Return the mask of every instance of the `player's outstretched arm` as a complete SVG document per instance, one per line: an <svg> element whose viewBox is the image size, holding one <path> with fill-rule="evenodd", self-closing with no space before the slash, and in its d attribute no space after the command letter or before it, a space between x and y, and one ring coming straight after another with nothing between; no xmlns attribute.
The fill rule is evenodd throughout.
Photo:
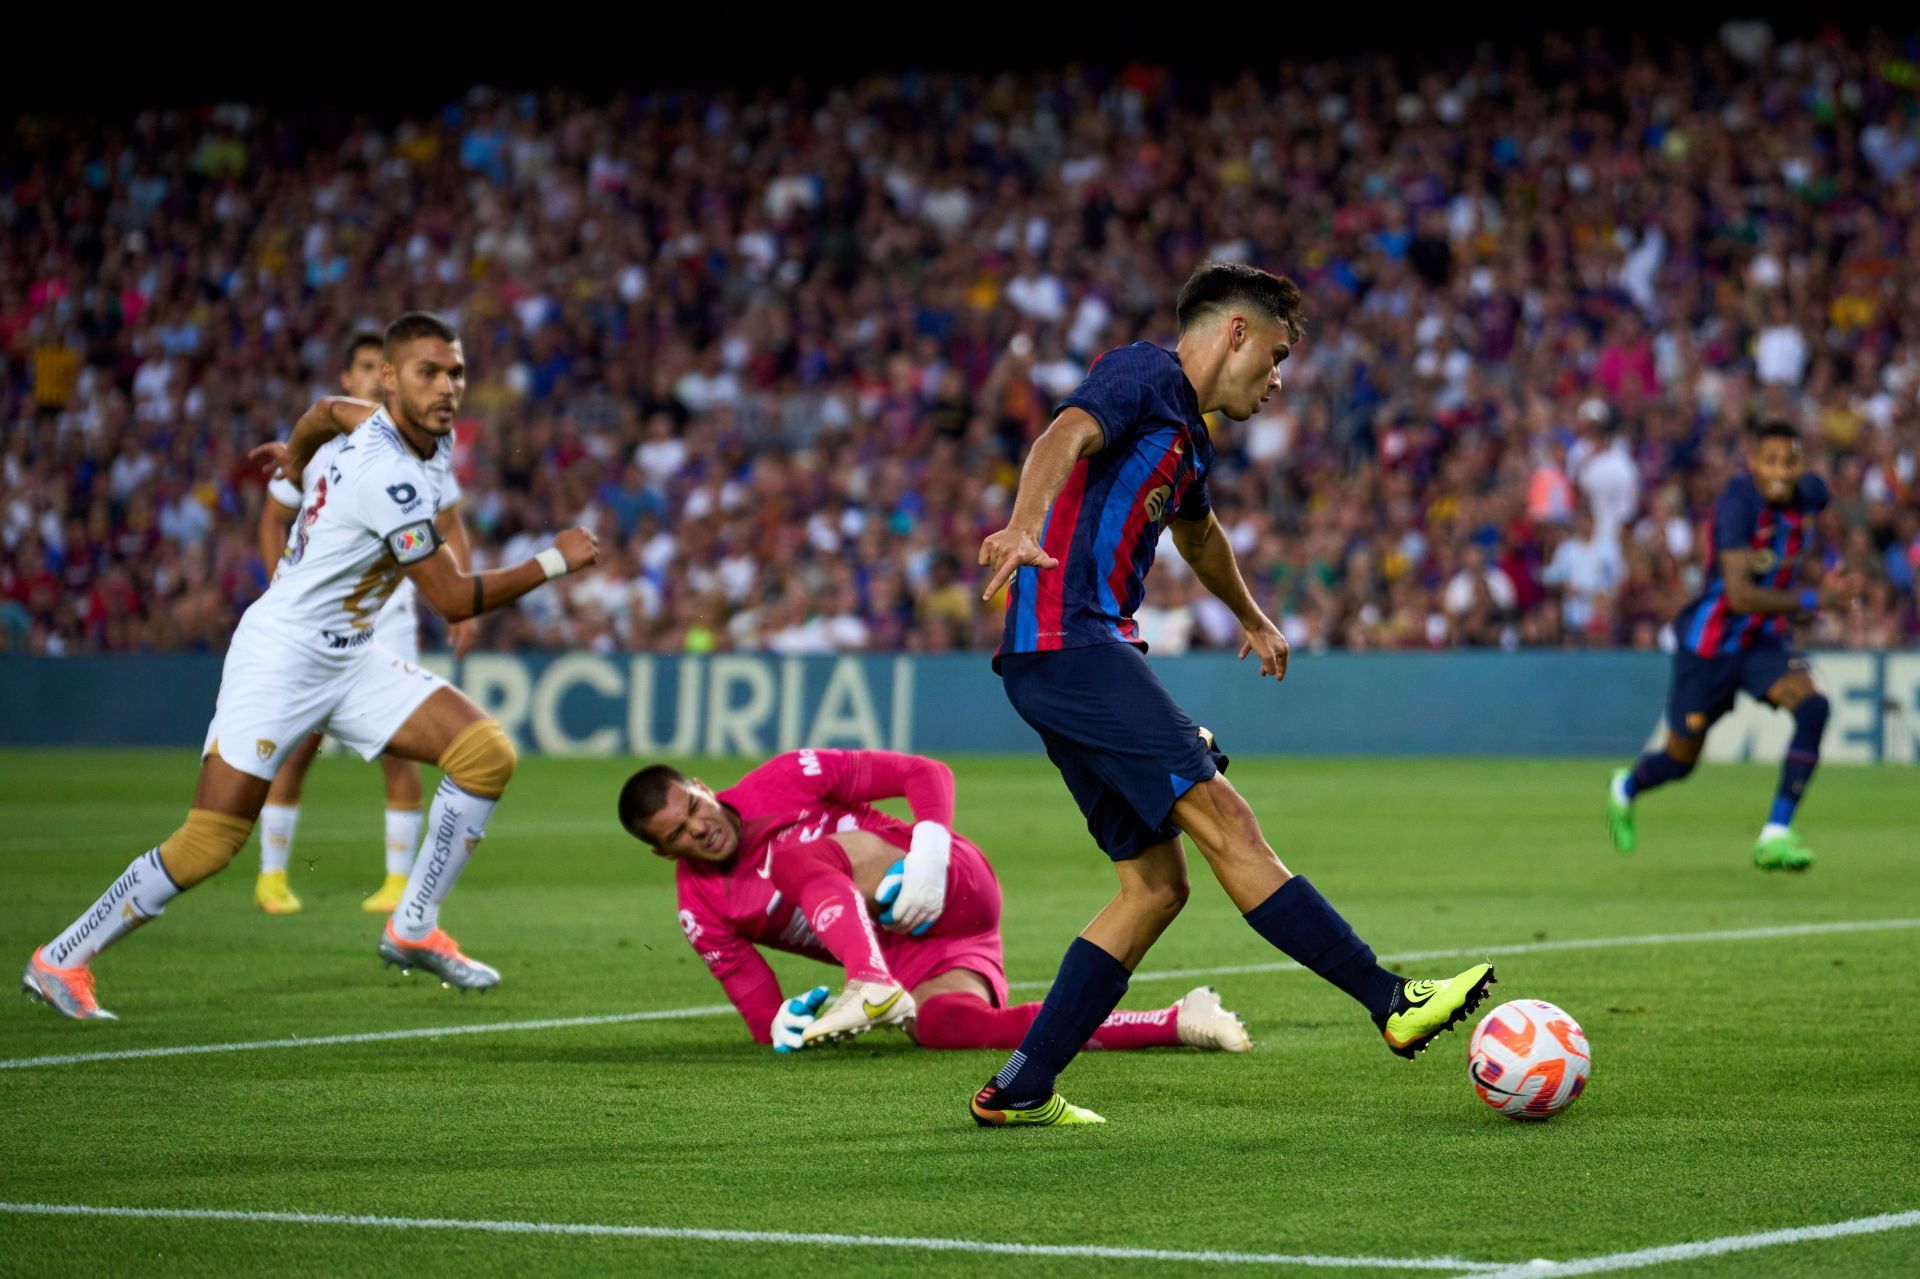
<svg viewBox="0 0 1920 1279"><path fill-rule="evenodd" d="M1006 527L984 539L977 562L991 571L982 599L991 600L1021 566L1057 567L1059 562L1040 547L1038 537L1048 509L1064 488L1075 464L1103 448L1105 436L1098 422L1085 410L1073 407L1060 414L1034 444L1023 467L1012 516Z"/></svg>
<svg viewBox="0 0 1920 1279"><path fill-rule="evenodd" d="M1258 606L1242 578L1230 543L1214 512L1208 511L1203 519L1174 519L1170 525L1175 546L1202 584L1232 610L1246 634L1239 653L1240 659L1257 652L1261 659L1261 674L1284 680L1289 658L1289 645L1283 634Z"/></svg>
<svg viewBox="0 0 1920 1279"><path fill-rule="evenodd" d="M449 622L459 623L510 603L552 579L587 567L597 561L597 538L585 528L568 528L556 537L555 544L519 566L470 574L450 555L439 554L441 533L433 523L423 520L388 535L389 548L427 602Z"/></svg>

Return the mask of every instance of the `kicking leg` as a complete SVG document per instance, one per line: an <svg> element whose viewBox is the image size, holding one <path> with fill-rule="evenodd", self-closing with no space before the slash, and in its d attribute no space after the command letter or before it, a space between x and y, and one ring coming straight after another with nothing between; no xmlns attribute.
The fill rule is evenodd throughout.
<svg viewBox="0 0 1920 1279"><path fill-rule="evenodd" d="M1782 764L1779 784L1768 818L1753 852L1754 865L1764 869L1804 870L1812 863L1812 854L1791 829L1797 807L1818 764L1821 742L1830 713L1830 703L1815 685L1807 670L1793 670L1770 685L1765 699L1794 716L1795 731Z"/></svg>
<svg viewBox="0 0 1920 1279"><path fill-rule="evenodd" d="M167 901L228 865L247 838L265 799L269 782L238 770L222 760L216 750L204 759L190 810L183 825L156 847L136 858L99 899L66 929L33 953L22 979L24 991L75 1019L112 1018L96 1001L89 964L96 955L165 910Z"/></svg>
<svg viewBox="0 0 1920 1279"><path fill-rule="evenodd" d="M1477 1006L1494 980L1492 964L1479 964L1446 981L1404 980L1377 964L1373 951L1304 877L1291 875L1267 844L1252 811L1222 773L1187 790L1174 806L1173 819L1195 842L1249 926L1283 953L1345 991L1366 1009L1393 1052L1410 1059Z"/></svg>
<svg viewBox="0 0 1920 1279"><path fill-rule="evenodd" d="M260 869L254 889L254 903L269 914L297 914L303 906L288 884L288 871L305 776L322 743L322 735L316 732L303 739L277 771L267 791L266 800L259 813L260 843Z"/></svg>
<svg viewBox="0 0 1920 1279"><path fill-rule="evenodd" d="M514 771L518 756L503 729L460 692L445 686L431 693L387 743L387 752L401 758L436 762L445 775L437 789L427 819L428 840L413 865L399 905L387 921L379 947L381 958L404 969L425 968L446 983L461 989L487 989L499 983L499 972L462 954L454 940L438 927L440 909L485 833L486 824Z"/></svg>
<svg viewBox="0 0 1920 1279"><path fill-rule="evenodd" d="M418 763L384 754L379 760L385 783L385 873L382 885L375 893L363 900L362 909L368 913L391 914L399 905L420 839L422 824L423 789Z"/></svg>

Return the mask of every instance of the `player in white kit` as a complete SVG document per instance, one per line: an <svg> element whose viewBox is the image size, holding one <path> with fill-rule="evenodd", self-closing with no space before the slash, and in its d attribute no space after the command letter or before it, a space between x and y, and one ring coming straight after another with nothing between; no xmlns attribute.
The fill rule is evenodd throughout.
<svg viewBox="0 0 1920 1279"><path fill-rule="evenodd" d="M291 914L303 909L287 878L305 777L322 744L323 736L315 732L294 749L273 779L260 815L260 871L253 891L256 905L271 914ZM362 900L363 911L386 915L398 906L421 835L423 791L419 766L413 761L384 754L379 761L385 780L385 876L380 888ZM279 475L269 483L257 533L262 560L272 573L291 548L291 528L302 504L301 491L290 479ZM379 644L394 655L418 664L417 590L410 581L402 580L375 620ZM349 341L339 382L347 397L373 402L380 398L384 340L380 333L362 331ZM450 471L435 522L457 564L470 564L468 534L459 511L460 488ZM449 630L456 658L473 645L477 622L455 623Z"/></svg>
<svg viewBox="0 0 1920 1279"><path fill-rule="evenodd" d="M284 474L303 476L304 493L293 539L269 588L244 614L230 643L192 805L181 828L135 860L77 920L30 956L22 989L73 1019L112 1017L97 1003L90 963L99 952L161 912L172 898L227 866L250 833L277 769L309 733L325 731L370 760L383 753L438 765L445 774L428 812L428 839L415 861L399 906L387 920L376 950L387 963L428 970L463 991L497 985L499 972L466 956L438 925L440 908L480 840L517 761L506 732L459 691L377 643L375 617L404 577L449 621L462 621L510 603L551 579L594 563L598 547L590 531L570 527L535 557L511 568L468 574L444 552L435 519L446 488L453 422L465 384L464 356L456 332L437 316L412 311L386 330L382 406L340 397L321 400L299 420L288 443L263 445L253 456L280 462Z"/></svg>

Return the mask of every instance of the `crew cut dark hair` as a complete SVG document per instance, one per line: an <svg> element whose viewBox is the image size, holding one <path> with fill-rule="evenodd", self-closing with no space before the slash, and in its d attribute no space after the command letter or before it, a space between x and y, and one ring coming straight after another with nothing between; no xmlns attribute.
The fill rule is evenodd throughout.
<svg viewBox="0 0 1920 1279"><path fill-rule="evenodd" d="M1802 439L1800 430L1791 423L1784 420L1774 419L1761 422L1755 425L1750 433L1752 442L1756 446L1765 439L1774 438L1786 439L1798 442Z"/></svg>
<svg viewBox="0 0 1920 1279"><path fill-rule="evenodd" d="M1303 333L1305 319L1303 294L1294 280L1238 263L1203 261L1181 288L1176 304L1179 328L1183 333L1195 323L1218 310L1243 305L1260 311L1286 326L1291 341L1298 341Z"/></svg>
<svg viewBox="0 0 1920 1279"><path fill-rule="evenodd" d="M454 327L438 315L423 311L413 311L401 315L387 327L384 338L384 348L387 360L392 361L396 348L419 338L434 337L450 343L459 341L458 334Z"/></svg>
<svg viewBox="0 0 1920 1279"><path fill-rule="evenodd" d="M354 334L344 349L343 355L342 370L347 371L351 369L355 358L361 349L369 347L380 349L384 356L386 340L381 333L362 329Z"/></svg>
<svg viewBox="0 0 1920 1279"><path fill-rule="evenodd" d="M647 840L640 828L665 805L669 786L677 783L684 786L688 779L678 770L667 764L652 764L633 774L623 786L618 803L620 825L637 839Z"/></svg>

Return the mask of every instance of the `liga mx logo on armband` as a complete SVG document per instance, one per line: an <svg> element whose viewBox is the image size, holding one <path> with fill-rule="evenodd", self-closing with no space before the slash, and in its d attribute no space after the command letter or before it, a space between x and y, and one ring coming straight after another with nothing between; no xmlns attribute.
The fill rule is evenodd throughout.
<svg viewBox="0 0 1920 1279"><path fill-rule="evenodd" d="M420 551L427 543L427 538L424 532L416 528L409 528L394 535L395 544L394 548L400 557Z"/></svg>

